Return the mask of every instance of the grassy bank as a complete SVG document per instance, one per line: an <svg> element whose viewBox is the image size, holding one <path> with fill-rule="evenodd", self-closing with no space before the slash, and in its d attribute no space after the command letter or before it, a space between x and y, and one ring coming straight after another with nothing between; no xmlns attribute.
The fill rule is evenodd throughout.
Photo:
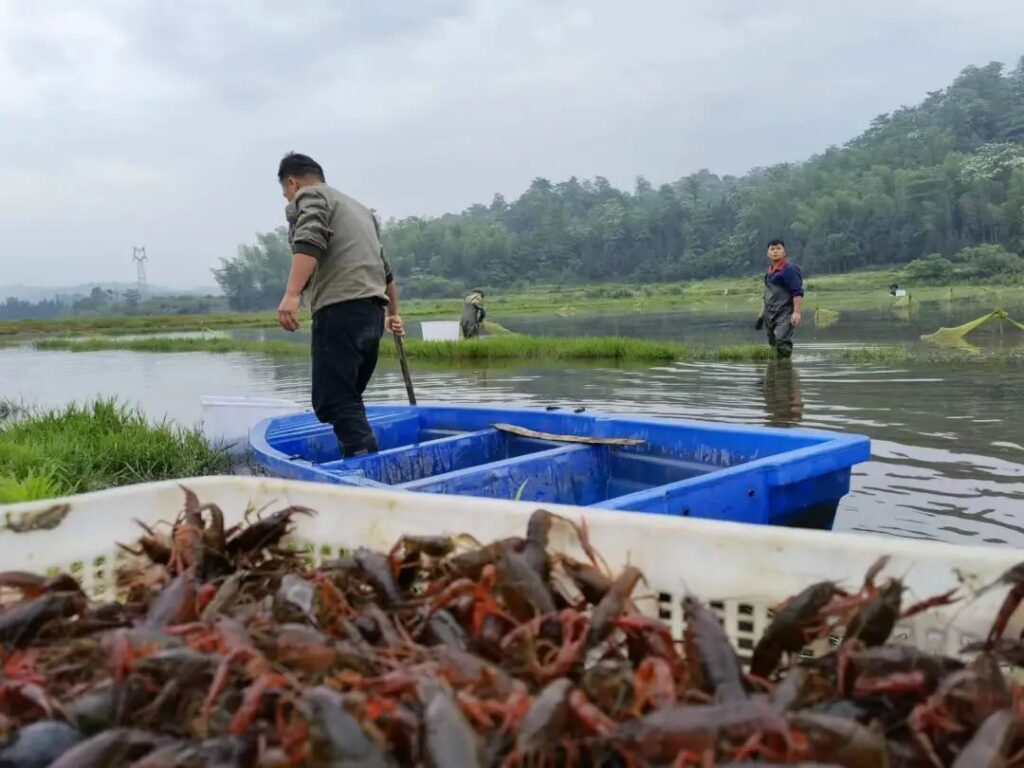
<svg viewBox="0 0 1024 768"><path fill-rule="evenodd" d="M276 341L244 340L218 337L212 338L144 338L122 339L110 337L78 340L70 339L44 339L33 343L34 348L42 350L60 350L76 352L113 351L119 350L141 352L170 353L193 352L223 353L236 352L269 354L275 356L306 357L309 353L308 345L294 342Z"/></svg>
<svg viewBox="0 0 1024 768"><path fill-rule="evenodd" d="M415 359L445 361L476 361L518 359L637 361L644 362L670 361L679 358L686 350L678 345L646 340L610 337L582 338L570 338L515 336L504 336L485 340L426 342L411 340L405 344L406 356ZM393 356L396 352L392 345L385 344L381 347L385 354Z"/></svg>
<svg viewBox="0 0 1024 768"><path fill-rule="evenodd" d="M765 344L738 345L713 348L691 347L683 344L622 337L577 337L571 338L510 335L485 339L454 342L428 342L410 339L403 344L407 358L427 363L448 364L533 360L655 363L678 361L721 361L744 362L774 359L774 352ZM283 357L307 358L309 354L308 344L280 341L238 340L229 338L146 338L122 339L106 338L38 340L32 344L36 349L78 352L121 351L160 353L228 353L237 352ZM1024 351L984 351L972 347L958 348L887 346L874 346L831 350L822 354L828 358L856 363L961 364L983 365L1024 363ZM397 351L387 335L380 346L381 357L396 357Z"/></svg>
<svg viewBox="0 0 1024 768"><path fill-rule="evenodd" d="M712 348L694 348L681 344L620 337L585 337L567 338L551 337L509 336L487 340L452 342L406 342L406 355L417 359L442 361L541 360L639 362L670 362L680 360L754 360L767 359L772 351L765 347L753 345ZM395 351L391 346L384 346L385 354L394 357Z"/></svg>
<svg viewBox="0 0 1024 768"><path fill-rule="evenodd" d="M151 423L139 412L111 400L101 400L83 405L73 404L59 410L41 412L27 411L6 404L7 419L0 420L0 504L97 490L134 483L231 471L228 456L210 448L199 430L179 428L167 422Z"/></svg>
<svg viewBox="0 0 1024 768"><path fill-rule="evenodd" d="M498 360L560 360L632 362L667 362L678 360L760 360L771 358L771 350L762 345L733 346L710 349L692 348L681 344L615 337L589 337L569 338L512 335L487 339L453 342L428 342L408 339L404 345L406 356L411 359L441 362L464 362ZM142 338L138 339L94 338L79 341L64 339L54 339L35 342L36 349L80 352L121 350L159 353L200 352L217 353L238 352L297 357L307 357L309 353L308 345L293 342L241 340L222 338L194 339ZM386 337L380 347L382 356L393 357L397 354L395 348Z"/></svg>
<svg viewBox="0 0 1024 768"><path fill-rule="evenodd" d="M756 314L761 296L761 277L743 277L692 282L639 285L613 284L578 286L548 285L515 292L495 292L487 298L488 313L495 319L527 314L564 315L680 310L710 316ZM896 301L888 292L888 286L895 281L910 292L910 299L917 304L956 301L976 302L989 308L1024 303L1024 286L999 286L967 283L950 286L909 285L898 270L880 270L839 275L807 276L805 304L810 312L818 305L830 311L889 310ZM258 312L188 315L130 316L9 321L0 322L0 338L54 335L123 334L270 327L276 326L276 314L271 310ZM461 298L433 300L418 299L402 301L402 315L409 320L433 318L457 319L462 306ZM303 322L309 324L308 313L303 312ZM897 300L905 304L907 297Z"/></svg>
<svg viewBox="0 0 1024 768"><path fill-rule="evenodd" d="M8 321L0 322L0 338L18 336L112 334L126 334L155 332L183 332L219 329L268 327L276 324L276 316L270 312L253 313L224 313L193 315L116 316L112 317L69 317Z"/></svg>
<svg viewBox="0 0 1024 768"><path fill-rule="evenodd" d="M884 347L845 348L829 355L844 362L871 364L903 364L961 366L981 366L1016 365L1024 364L1024 351L1019 350L999 351L991 351L952 348L938 349L895 347Z"/></svg>
<svg viewBox="0 0 1024 768"><path fill-rule="evenodd" d="M269 310L260 312L233 312L187 315L116 316L108 317L69 317L7 321L0 321L0 345L28 337L106 335L189 332L257 328L277 328L278 324L275 312ZM430 318L457 319L461 310L461 300L431 300L403 305L402 314L404 318L426 319ZM484 332L500 335L510 332L495 321L484 321ZM300 319L307 328L311 320L308 310L301 310Z"/></svg>

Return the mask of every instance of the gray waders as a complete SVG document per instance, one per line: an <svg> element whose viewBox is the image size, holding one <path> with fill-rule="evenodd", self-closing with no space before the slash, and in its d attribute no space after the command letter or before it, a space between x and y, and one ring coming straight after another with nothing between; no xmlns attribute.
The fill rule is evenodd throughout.
<svg viewBox="0 0 1024 768"><path fill-rule="evenodd" d="M479 335L480 329L479 313L478 308L475 304L469 303L464 305L460 321L460 326L463 338L473 338Z"/></svg>
<svg viewBox="0 0 1024 768"><path fill-rule="evenodd" d="M787 289L766 279L763 296L765 312L764 316L769 345L774 348L779 358L790 358L793 350L793 327L791 321L793 306L792 298Z"/></svg>

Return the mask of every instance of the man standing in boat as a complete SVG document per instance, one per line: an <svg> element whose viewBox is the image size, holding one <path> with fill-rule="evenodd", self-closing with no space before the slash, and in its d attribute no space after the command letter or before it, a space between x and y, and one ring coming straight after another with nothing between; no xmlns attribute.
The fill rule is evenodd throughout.
<svg viewBox="0 0 1024 768"><path fill-rule="evenodd" d="M397 288L381 244L378 223L370 210L327 184L321 166L308 156L290 153L281 160L277 177L286 200L292 263L284 296L277 310L280 327L292 332L299 328L298 313L303 293L308 291L312 316L312 406L319 421L331 424L345 458L376 452L379 445L366 417L362 395L376 367L380 343L385 327L399 337L405 332L398 311Z"/></svg>
<svg viewBox="0 0 1024 768"><path fill-rule="evenodd" d="M473 338L479 335L481 324L487 315L483 306L484 292L480 289L474 289L465 299L460 323L460 327L463 338Z"/></svg>
<svg viewBox="0 0 1024 768"><path fill-rule="evenodd" d="M769 266L764 276L763 305L755 325L757 331L766 326L769 344L775 349L778 358L790 358L792 354L794 329L799 326L802 320L802 300L804 295L801 270L786 259L785 244L781 239L773 239L768 244L767 251Z"/></svg>

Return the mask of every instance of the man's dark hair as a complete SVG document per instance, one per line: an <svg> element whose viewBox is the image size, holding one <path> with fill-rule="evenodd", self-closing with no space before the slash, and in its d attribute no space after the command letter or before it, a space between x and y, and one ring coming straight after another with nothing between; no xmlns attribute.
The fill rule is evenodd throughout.
<svg viewBox="0 0 1024 768"><path fill-rule="evenodd" d="M278 181L282 182L289 177L300 179L312 176L316 177L322 182L326 182L322 167L310 157L306 155L290 152L280 161L278 173Z"/></svg>
<svg viewBox="0 0 1024 768"><path fill-rule="evenodd" d="M767 244L767 248L778 245L779 246L785 247L785 243L781 238L777 238L770 240Z"/></svg>

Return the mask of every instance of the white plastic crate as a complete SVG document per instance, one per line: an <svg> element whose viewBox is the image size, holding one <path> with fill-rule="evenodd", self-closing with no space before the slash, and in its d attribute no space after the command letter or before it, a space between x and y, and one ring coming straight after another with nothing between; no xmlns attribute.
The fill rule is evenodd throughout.
<svg viewBox="0 0 1024 768"><path fill-rule="evenodd" d="M202 430L208 442L217 447L225 447L232 453L243 453L249 449L248 437L250 429L261 420L305 411L303 406L290 400L274 398L237 396L201 396L202 412Z"/></svg>
<svg viewBox="0 0 1024 768"><path fill-rule="evenodd" d="M420 324L422 333L422 337L424 341L458 341L460 337L459 321L422 321Z"/></svg>
<svg viewBox="0 0 1024 768"><path fill-rule="evenodd" d="M627 563L641 568L649 584L633 595L654 594L639 607L668 621L678 638L682 630L681 600L688 591L716 607L735 646L747 656L768 622L769 608L814 582L830 578L855 591L868 567L883 553L892 557L882 576L904 576L909 590L904 605L963 585L965 593L989 583L1021 558L1019 550L955 545L889 537L747 525L589 508L543 505L547 510L586 522L594 545L615 572ZM141 534L135 519L151 524L175 519L183 505L182 484L197 493L201 501L219 504L229 525L240 520L247 507L272 512L294 503L318 510L316 517L296 516L294 540L320 561L360 545L387 551L402 534L470 534L485 543L496 538L524 534L534 503L364 489L268 478L230 476L200 478L138 485L42 502L0 506L0 561L3 569L41 572L55 568L71 571L93 595L112 596L113 562L123 556L115 542L130 544ZM984 596L920 614L895 629L894 641L914 644L929 651L956 654L964 644L984 637L1007 590L995 588ZM1022 611L1015 616L1007 633L1020 631Z"/></svg>

